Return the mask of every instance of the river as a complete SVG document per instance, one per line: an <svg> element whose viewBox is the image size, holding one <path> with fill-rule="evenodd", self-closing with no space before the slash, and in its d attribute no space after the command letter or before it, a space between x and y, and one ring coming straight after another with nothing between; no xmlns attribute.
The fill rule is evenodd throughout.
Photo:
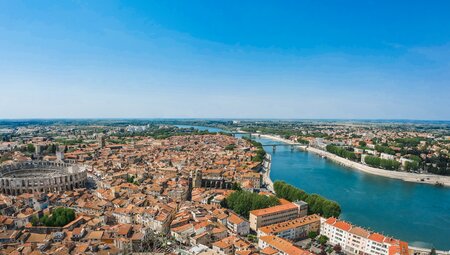
<svg viewBox="0 0 450 255"><path fill-rule="evenodd" d="M372 175L338 165L313 153L297 150L291 151L289 147L277 147L276 152L272 152L272 147L265 147L266 151L272 155L272 165L270 174L273 181L282 180L287 182L310 193L316 193L336 201L341 205L342 211L341 218L357 225L409 242L410 246L430 248L434 247L441 250L450 250L450 188L414 183L410 183L395 179ZM269 139L252 137L257 141L264 144L281 143ZM212 132L223 131L217 128L199 127L193 127L203 130L208 130Z"/></svg>

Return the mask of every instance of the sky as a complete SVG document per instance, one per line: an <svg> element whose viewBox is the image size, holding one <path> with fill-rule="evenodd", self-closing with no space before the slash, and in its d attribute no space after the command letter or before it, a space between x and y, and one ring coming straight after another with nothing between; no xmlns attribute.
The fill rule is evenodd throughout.
<svg viewBox="0 0 450 255"><path fill-rule="evenodd" d="M23 1L0 1L0 118L251 118L314 119L326 118L341 119L401 119L450 120L450 1L440 1L263 1L101 1Z"/></svg>

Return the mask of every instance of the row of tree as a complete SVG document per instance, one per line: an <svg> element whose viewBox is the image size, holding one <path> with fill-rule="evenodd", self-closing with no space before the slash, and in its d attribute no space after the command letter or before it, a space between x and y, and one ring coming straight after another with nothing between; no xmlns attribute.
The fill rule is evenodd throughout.
<svg viewBox="0 0 450 255"><path fill-rule="evenodd" d="M39 218L35 215L31 220L31 222L33 226L38 226L40 225L52 227L60 227L64 226L75 219L75 211L72 209L63 207L59 207L54 210L50 216L46 215L42 216L44 217Z"/></svg>
<svg viewBox="0 0 450 255"><path fill-rule="evenodd" d="M388 170L396 170L400 169L401 164L397 161L396 160L382 159L378 157L372 156L365 156L364 161L367 165L378 168L380 168Z"/></svg>
<svg viewBox="0 0 450 255"><path fill-rule="evenodd" d="M428 172L441 175L446 175L450 176L450 157L442 154L438 156L434 156L425 160L425 165L424 167Z"/></svg>
<svg viewBox="0 0 450 255"><path fill-rule="evenodd" d="M411 161L410 163L409 161L405 163L405 167L404 167L406 171L414 171L419 169L420 167L419 162L415 161Z"/></svg>
<svg viewBox="0 0 450 255"><path fill-rule="evenodd" d="M393 155L395 155L395 151L391 148L387 146L379 145L375 145L375 150L379 152L385 153Z"/></svg>
<svg viewBox="0 0 450 255"><path fill-rule="evenodd" d="M329 152L339 156L345 158L352 160L356 160L357 158L356 154L353 152L341 147L333 145L332 146L331 144L326 146L326 150Z"/></svg>
<svg viewBox="0 0 450 255"><path fill-rule="evenodd" d="M51 155L55 154L58 148L57 144L51 143L53 144L47 145L42 147L42 154L47 155ZM21 148L20 151L25 152L31 153L35 153L35 147L33 144L29 143L26 147Z"/></svg>
<svg viewBox="0 0 450 255"><path fill-rule="evenodd" d="M274 206L279 204L279 200L274 196L269 196L261 195L247 191L239 190L232 193L232 194L222 201L222 205L223 207L231 209L238 214L246 218L250 217L249 216L249 212L253 210L266 208Z"/></svg>
<svg viewBox="0 0 450 255"><path fill-rule="evenodd" d="M337 217L340 215L341 211L340 205L336 202L325 198L317 194L309 194L304 191L293 186L283 181L275 181L274 186L275 192L277 197L286 199L293 202L294 201L302 200L308 203L309 213L314 213L322 215L324 217Z"/></svg>

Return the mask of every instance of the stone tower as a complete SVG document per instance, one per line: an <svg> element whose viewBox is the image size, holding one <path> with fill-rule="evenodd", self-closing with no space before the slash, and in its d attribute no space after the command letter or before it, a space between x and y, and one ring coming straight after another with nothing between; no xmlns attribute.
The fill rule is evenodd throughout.
<svg viewBox="0 0 450 255"><path fill-rule="evenodd" d="M105 144L105 138L103 134L99 134L97 137L98 146L101 148L104 148Z"/></svg>
<svg viewBox="0 0 450 255"><path fill-rule="evenodd" d="M200 188L202 184L202 174L201 170L199 170L197 169L194 174L192 181L193 188Z"/></svg>

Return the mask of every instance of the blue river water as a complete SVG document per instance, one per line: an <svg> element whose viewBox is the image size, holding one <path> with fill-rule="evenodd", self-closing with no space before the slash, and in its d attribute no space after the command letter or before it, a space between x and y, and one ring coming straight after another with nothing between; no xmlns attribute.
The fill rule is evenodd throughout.
<svg viewBox="0 0 450 255"><path fill-rule="evenodd" d="M275 154L270 147L265 147L266 151L272 155L271 180L282 180L310 193L316 193L336 201L341 205L342 211L341 218L357 225L409 242L409 246L424 247L428 248L433 247L442 250L450 250L450 188L422 184L410 183L399 180L378 176L371 175L336 164L313 153L297 150L291 151L290 147L277 147ZM252 137L257 141L266 144L281 143L273 140ZM193 127L203 130L213 132L223 131L215 128L199 127Z"/></svg>

